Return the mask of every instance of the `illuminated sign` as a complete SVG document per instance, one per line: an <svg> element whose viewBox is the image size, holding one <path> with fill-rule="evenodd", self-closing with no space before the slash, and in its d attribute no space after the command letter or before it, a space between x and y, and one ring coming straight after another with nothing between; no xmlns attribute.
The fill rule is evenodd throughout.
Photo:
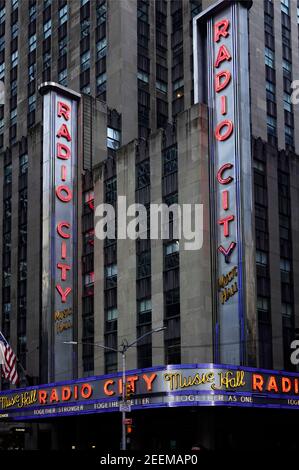
<svg viewBox="0 0 299 470"><path fill-rule="evenodd" d="M43 95L43 222L43 343L45 337L48 359L48 380L59 380L73 377L73 371L74 365L72 348L66 348L62 342L73 340L74 330L74 315L76 298L77 240L77 143L77 107L78 95L55 84L45 84L41 86L40 90Z"/></svg>
<svg viewBox="0 0 299 470"><path fill-rule="evenodd" d="M299 374L276 371L270 371L226 365L204 364L163 366L141 370L127 371L126 380L132 390L132 395L126 403L131 406L131 410L146 409L159 407L194 406L213 406L218 405L254 407L299 408ZM77 414L119 411L121 402L122 390L122 373L119 374L86 378L74 381L60 382L17 390L6 391L0 393L0 418L14 420L43 418Z"/></svg>
<svg viewBox="0 0 299 470"><path fill-rule="evenodd" d="M195 62L195 100L199 101L204 98L200 91L200 68L205 61L200 62L200 54L204 48L200 44L206 43L205 53L207 64L207 82L209 121L210 202L211 208L211 224L212 268L214 299L215 360L222 363L235 364L245 363L246 345L245 327L248 312L254 311L255 295L254 286L248 288L248 267L253 261L253 244L250 125L249 85L248 80L248 40L247 23L249 2L224 1L218 3L195 18L194 29L195 44L194 48ZM206 26L205 42L200 43L199 21L203 31L203 21Z"/></svg>

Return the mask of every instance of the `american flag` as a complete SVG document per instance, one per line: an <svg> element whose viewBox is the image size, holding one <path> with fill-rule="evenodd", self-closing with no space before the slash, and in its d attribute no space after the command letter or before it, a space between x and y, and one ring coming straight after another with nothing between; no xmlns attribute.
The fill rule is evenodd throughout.
<svg viewBox="0 0 299 470"><path fill-rule="evenodd" d="M18 382L18 376L16 364L17 360L17 357L1 332L0 333L0 366L2 369L2 375L14 385Z"/></svg>

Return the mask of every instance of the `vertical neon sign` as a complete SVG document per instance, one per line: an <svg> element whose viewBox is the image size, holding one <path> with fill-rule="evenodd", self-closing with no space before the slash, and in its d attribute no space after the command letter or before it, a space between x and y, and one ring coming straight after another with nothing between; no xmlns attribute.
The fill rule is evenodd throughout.
<svg viewBox="0 0 299 470"><path fill-rule="evenodd" d="M77 259L77 141L78 102L79 95L56 84L48 83L41 85L40 91L43 95L43 200L43 290L42 313L42 334L47 343L47 350L48 380L61 380L73 378L75 364L72 348L66 346L62 342L74 340L76 336L76 325Z"/></svg>
<svg viewBox="0 0 299 470"><path fill-rule="evenodd" d="M206 90L208 95L209 127L210 202L211 220L212 273L214 316L214 360L221 363L236 364L243 364L252 351L246 351L246 343L252 331L250 315L255 315L255 285L249 276L255 277L252 271L254 267L254 230L252 220L252 188L250 123L248 40L248 9L252 2L227 1L223 0L194 19L195 93L195 101L203 100ZM200 81L204 62L207 66L207 91ZM204 39L198 24L206 23L206 34Z"/></svg>

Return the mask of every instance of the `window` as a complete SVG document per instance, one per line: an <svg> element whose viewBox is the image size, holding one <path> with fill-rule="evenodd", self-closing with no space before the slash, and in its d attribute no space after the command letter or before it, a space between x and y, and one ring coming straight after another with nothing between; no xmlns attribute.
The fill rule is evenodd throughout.
<svg viewBox="0 0 299 470"><path fill-rule="evenodd" d="M0 24L5 21L5 7L3 7L0 11Z"/></svg>
<svg viewBox="0 0 299 470"><path fill-rule="evenodd" d="M18 24L17 22L11 25L11 38L13 39L17 37L18 35Z"/></svg>
<svg viewBox="0 0 299 470"><path fill-rule="evenodd" d="M36 63L34 63L28 67L28 78L29 82L34 80L36 77Z"/></svg>
<svg viewBox="0 0 299 470"><path fill-rule="evenodd" d="M29 52L31 52L36 49L36 43L37 39L36 34L34 34L29 37Z"/></svg>
<svg viewBox="0 0 299 470"><path fill-rule="evenodd" d="M84 287L89 287L94 284L94 272L91 272L84 275Z"/></svg>
<svg viewBox="0 0 299 470"><path fill-rule="evenodd" d="M274 52L270 49L267 47L265 47L265 64L271 68L273 69L275 68L274 61Z"/></svg>
<svg viewBox="0 0 299 470"><path fill-rule="evenodd" d="M61 85L66 86L67 86L67 69L65 69L61 71L58 75L58 81Z"/></svg>
<svg viewBox="0 0 299 470"><path fill-rule="evenodd" d="M49 6L51 5L52 1L53 0L44 0L44 3L43 8L45 9Z"/></svg>
<svg viewBox="0 0 299 470"><path fill-rule="evenodd" d="M167 93L167 83L159 81L156 81L156 88L163 93Z"/></svg>
<svg viewBox="0 0 299 470"><path fill-rule="evenodd" d="M180 297L179 288L176 288L165 292L165 314L166 318L168 318L179 315L180 313Z"/></svg>
<svg viewBox="0 0 299 470"><path fill-rule="evenodd" d="M80 59L81 65L81 72L85 71L86 70L90 67L90 52L89 50L87 51L81 55L81 61Z"/></svg>
<svg viewBox="0 0 299 470"><path fill-rule="evenodd" d="M20 156L19 163L20 174L25 174L27 172L28 166L28 155L26 154L24 154Z"/></svg>
<svg viewBox="0 0 299 470"><path fill-rule="evenodd" d="M68 19L68 5L66 4L61 8L60 9L58 13L59 13L59 25L61 25L65 23Z"/></svg>
<svg viewBox="0 0 299 470"><path fill-rule="evenodd" d="M268 298L264 297L257 297L257 308L258 310L267 311L269 310L269 302Z"/></svg>
<svg viewBox="0 0 299 470"><path fill-rule="evenodd" d="M87 86L83 86L81 89L81 92L86 94L90 94L91 92L91 90L90 85L85 85Z"/></svg>
<svg viewBox="0 0 299 470"><path fill-rule="evenodd" d="M276 118L275 118L272 116L267 115L267 131L269 135L276 136L277 122Z"/></svg>
<svg viewBox="0 0 299 470"><path fill-rule="evenodd" d="M151 315L152 305L151 298L143 298L145 299L138 300L137 305L138 318L138 322L139 324L150 323L151 321Z"/></svg>
<svg viewBox="0 0 299 470"><path fill-rule="evenodd" d="M281 312L283 316L291 317L293 315L293 311L292 304L282 302L281 307Z"/></svg>
<svg viewBox="0 0 299 470"><path fill-rule="evenodd" d="M281 258L280 261L280 270L282 271L289 272L291 271L291 267L290 262L288 259Z"/></svg>
<svg viewBox="0 0 299 470"><path fill-rule="evenodd" d="M58 49L59 47L59 57L60 57L67 53L67 36L64 36L59 42Z"/></svg>
<svg viewBox="0 0 299 470"><path fill-rule="evenodd" d="M282 64L284 73L285 72L290 73L292 70L292 63L289 61L285 59L283 59Z"/></svg>
<svg viewBox="0 0 299 470"><path fill-rule="evenodd" d="M35 110L36 108L36 96L37 95L33 94L28 97L28 112L31 112Z"/></svg>
<svg viewBox="0 0 299 470"><path fill-rule="evenodd" d="M11 6L12 10L15 10L18 6L18 0L11 0Z"/></svg>
<svg viewBox="0 0 299 470"><path fill-rule="evenodd" d="M36 4L35 4L31 6L29 10L29 20L30 22L36 19Z"/></svg>
<svg viewBox="0 0 299 470"><path fill-rule="evenodd" d="M264 266L267 266L268 264L268 254L265 252L258 250L256 252L256 264Z"/></svg>
<svg viewBox="0 0 299 470"><path fill-rule="evenodd" d="M4 78L5 74L5 62L4 62L0 64L0 79L2 80Z"/></svg>
<svg viewBox="0 0 299 470"><path fill-rule="evenodd" d="M107 78L106 73L103 73L98 76L97 76L96 80L97 88L97 94L99 94L105 91L106 89L106 80Z"/></svg>
<svg viewBox="0 0 299 470"><path fill-rule="evenodd" d="M4 184L6 185L11 183L12 181L12 166L11 164L4 166ZM4 209L8 209L11 213L10 201L6 200L7 203L7 201L9 202L5 205L8 206Z"/></svg>
<svg viewBox="0 0 299 470"><path fill-rule="evenodd" d="M11 96L15 96L17 93L17 80L13 80L11 83Z"/></svg>
<svg viewBox="0 0 299 470"><path fill-rule="evenodd" d="M138 313L142 313L141 314L146 312L151 311L152 307L152 305L151 298L147 298L138 301Z"/></svg>
<svg viewBox="0 0 299 470"><path fill-rule="evenodd" d="M96 49L97 59L99 59L105 56L106 55L107 45L107 38L105 37L96 43Z"/></svg>
<svg viewBox="0 0 299 470"><path fill-rule="evenodd" d="M43 27L44 39L48 38L51 34L51 20L49 20L45 23L44 23Z"/></svg>
<svg viewBox="0 0 299 470"><path fill-rule="evenodd" d="M16 123L17 121L17 108L13 108L15 109L11 110L10 115L10 125L12 125Z"/></svg>
<svg viewBox="0 0 299 470"><path fill-rule="evenodd" d="M0 52L4 50L5 48L5 36L2 36L0 39Z"/></svg>
<svg viewBox="0 0 299 470"><path fill-rule="evenodd" d="M284 13L288 15L289 13L289 0L281 0L281 11Z"/></svg>
<svg viewBox="0 0 299 470"><path fill-rule="evenodd" d="M43 55L43 68L46 69L50 67L51 65L51 53L49 52L45 52Z"/></svg>
<svg viewBox="0 0 299 470"><path fill-rule="evenodd" d="M178 79L180 80L176 80L173 84L173 91L175 91L182 87L183 87L184 83L184 79Z"/></svg>
<svg viewBox="0 0 299 470"><path fill-rule="evenodd" d="M18 63L18 51L16 51L12 53L11 56L11 68L15 67Z"/></svg>
<svg viewBox="0 0 299 470"><path fill-rule="evenodd" d="M90 1L88 0L81 0L81 7Z"/></svg>
<svg viewBox="0 0 299 470"><path fill-rule="evenodd" d="M177 148L176 146L172 146L167 149L164 150L162 154L163 168L163 176L167 175L176 171L177 171L178 166L177 157Z"/></svg>
<svg viewBox="0 0 299 470"><path fill-rule="evenodd" d="M105 267L105 277L107 278L111 278L117 276L117 266L116 264L112 264Z"/></svg>
<svg viewBox="0 0 299 470"><path fill-rule="evenodd" d="M275 84L267 80L266 83L266 91L267 99L268 99L273 102L275 101L275 95L276 89Z"/></svg>
<svg viewBox="0 0 299 470"><path fill-rule="evenodd" d="M285 143L292 146L294 142L294 130L291 126L285 125Z"/></svg>
<svg viewBox="0 0 299 470"><path fill-rule="evenodd" d="M87 37L89 35L90 31L90 21L88 17L87 19L82 20L80 24L81 30L81 38Z"/></svg>
<svg viewBox="0 0 299 470"><path fill-rule="evenodd" d="M109 308L107 311L107 321L112 321L117 320L118 316L118 312L117 308L113 307L114 308Z"/></svg>
<svg viewBox="0 0 299 470"><path fill-rule="evenodd" d="M292 112L291 95L285 92L284 93L284 109L289 112Z"/></svg>
<svg viewBox="0 0 299 470"><path fill-rule="evenodd" d="M145 72L141 71L139 71L138 70L137 75L138 80L140 80L145 83L149 83L149 74Z"/></svg>
<svg viewBox="0 0 299 470"><path fill-rule="evenodd" d="M96 10L97 20L97 25L99 25L105 22L106 20L106 16L107 8L105 2L101 3L103 4L98 5Z"/></svg>
<svg viewBox="0 0 299 470"><path fill-rule="evenodd" d="M165 252L166 256L171 255L175 253L179 252L179 241L175 241L175 242L168 243L165 247Z"/></svg>
<svg viewBox="0 0 299 470"><path fill-rule="evenodd" d="M107 127L107 147L115 150L119 148L120 144L120 131L114 129L109 127Z"/></svg>

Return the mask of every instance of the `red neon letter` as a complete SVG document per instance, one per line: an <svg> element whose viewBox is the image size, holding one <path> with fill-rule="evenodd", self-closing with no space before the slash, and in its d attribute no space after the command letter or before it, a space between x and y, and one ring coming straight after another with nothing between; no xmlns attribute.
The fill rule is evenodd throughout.
<svg viewBox="0 0 299 470"><path fill-rule="evenodd" d="M217 56L215 63L215 67L218 68L221 63L225 61L229 61L231 60L231 56L228 50L225 45L221 45L218 51Z"/></svg>
<svg viewBox="0 0 299 470"><path fill-rule="evenodd" d="M81 390L81 394L82 398L87 399L91 397L93 391L91 385L87 383L86 383L82 385Z"/></svg>
<svg viewBox="0 0 299 470"><path fill-rule="evenodd" d="M143 378L146 383L147 391L152 391L152 385L158 374L154 373L149 376L147 374L143 374Z"/></svg>
<svg viewBox="0 0 299 470"><path fill-rule="evenodd" d="M218 248L218 251L222 254L224 255L226 264L227 263L230 263L230 258L233 251L236 246L236 244L235 242L231 242L228 248L226 250L221 244Z"/></svg>
<svg viewBox="0 0 299 470"><path fill-rule="evenodd" d="M230 71L226 70L222 70L215 75L215 91L218 93L225 88L226 88L229 83L231 79L231 75ZM224 79L224 80L221 79L225 78Z"/></svg>
<svg viewBox="0 0 299 470"><path fill-rule="evenodd" d="M226 96L224 95L222 96L221 97L221 111L220 111L222 115L226 115L227 113L227 103Z"/></svg>
<svg viewBox="0 0 299 470"><path fill-rule="evenodd" d="M233 124L231 120L222 120L217 126L215 130L215 136L218 141L224 141L228 139L231 135L233 131ZM222 135L221 132L224 127L227 127L227 129Z"/></svg>
<svg viewBox="0 0 299 470"><path fill-rule="evenodd" d="M262 375L258 374L253 374L252 377L252 389L255 390L259 390L261 393L263 390L263 386L264 380Z"/></svg>
<svg viewBox="0 0 299 470"><path fill-rule="evenodd" d="M222 192L222 206L224 210L228 210L229 206L229 194L227 190L226 190Z"/></svg>
<svg viewBox="0 0 299 470"><path fill-rule="evenodd" d="M60 101L58 101L58 105L57 116L59 117L63 116L67 121L69 120L70 116L71 109L69 105Z"/></svg>
<svg viewBox="0 0 299 470"><path fill-rule="evenodd" d="M219 183L225 185L230 183L233 181L233 177L229 176L227 178L223 178L223 174L225 170L234 168L233 167L233 164L229 163L225 163L227 164L222 165L220 169L218 170L217 175L217 179Z"/></svg>
<svg viewBox="0 0 299 470"><path fill-rule="evenodd" d="M67 270L68 272L71 268L71 266L63 263L58 263L57 266L58 269L61 269L61 280L64 281L67 279Z"/></svg>
<svg viewBox="0 0 299 470"><path fill-rule="evenodd" d="M62 241L61 246L61 257L62 259L66 259L67 257L67 246L65 241Z"/></svg>
<svg viewBox="0 0 299 470"><path fill-rule="evenodd" d="M60 127L57 133L57 137L61 138L62 137L66 138L68 140L66 141L71 141L71 136L68 130L67 125L63 123Z"/></svg>
<svg viewBox="0 0 299 470"><path fill-rule="evenodd" d="M52 390L50 397L50 402L52 403L54 401L58 402L59 401L58 396L57 390L55 388L53 389Z"/></svg>
<svg viewBox="0 0 299 470"><path fill-rule="evenodd" d="M57 223L57 231L61 238L68 239L72 236L71 235L64 232L63 229L64 228L70 229L70 223L64 221Z"/></svg>
<svg viewBox="0 0 299 470"><path fill-rule="evenodd" d="M291 388L291 381L290 379L286 377L282 377L282 391L283 393L287 393L290 392Z"/></svg>
<svg viewBox="0 0 299 470"><path fill-rule="evenodd" d="M112 390L108 390L110 389L108 388L110 385L114 385L114 381L112 380L107 380L104 384L104 391L105 395L111 396L115 394L116 393Z"/></svg>
<svg viewBox="0 0 299 470"><path fill-rule="evenodd" d="M57 158L59 158L65 160L69 159L71 154L71 152L70 148L66 145L58 142L57 145Z"/></svg>
<svg viewBox="0 0 299 470"><path fill-rule="evenodd" d="M270 377L267 387L267 391L269 391L269 392L273 390L276 392L278 392L278 388L275 377L274 376L270 376Z"/></svg>
<svg viewBox="0 0 299 470"><path fill-rule="evenodd" d="M61 395L62 401L68 401L71 397L71 393L72 395L70 387L66 386L67 387L62 387Z"/></svg>
<svg viewBox="0 0 299 470"><path fill-rule="evenodd" d="M56 288L59 293L61 297L61 301L62 303L66 303L67 299L67 297L70 293L72 290L72 288L68 287L64 290L62 288L59 283L58 285L57 283Z"/></svg>
<svg viewBox="0 0 299 470"><path fill-rule="evenodd" d="M46 404L47 399L47 395L48 395L46 391L42 390L40 390L38 391L38 395L39 403L42 404Z"/></svg>
<svg viewBox="0 0 299 470"><path fill-rule="evenodd" d="M214 25L214 41L217 42L219 41L221 36L226 37L229 35L228 30L230 23L228 19L225 19L221 20Z"/></svg>
<svg viewBox="0 0 299 470"><path fill-rule="evenodd" d="M230 215L222 219L219 219L218 222L219 225L223 225L224 231L224 236L227 237L229 236L229 222L230 222L234 220L234 215Z"/></svg>
<svg viewBox="0 0 299 470"><path fill-rule="evenodd" d="M56 188L56 194L59 199L63 202L70 202L72 199L72 192L70 188L68 186L64 185L61 185ZM64 191L66 194L65 196L63 193Z"/></svg>

